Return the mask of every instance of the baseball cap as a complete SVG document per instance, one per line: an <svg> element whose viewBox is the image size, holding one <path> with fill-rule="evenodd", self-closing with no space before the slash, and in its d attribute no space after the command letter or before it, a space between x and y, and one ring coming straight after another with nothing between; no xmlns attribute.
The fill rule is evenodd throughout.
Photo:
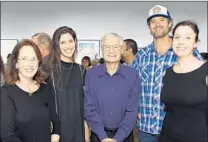
<svg viewBox="0 0 208 142"><path fill-rule="evenodd" d="M147 19L147 22L149 22L152 18L157 16L161 16L165 17L169 19L172 19L168 10L166 7L160 5L156 5L149 10L149 15Z"/></svg>

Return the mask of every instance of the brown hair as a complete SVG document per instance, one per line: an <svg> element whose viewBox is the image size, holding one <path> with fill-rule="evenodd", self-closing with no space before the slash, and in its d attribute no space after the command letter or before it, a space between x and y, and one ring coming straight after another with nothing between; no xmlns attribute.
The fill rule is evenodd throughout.
<svg viewBox="0 0 208 142"><path fill-rule="evenodd" d="M18 70L17 68L16 70L16 64L18 60L19 53L22 47L25 46L31 46L33 49L36 55L39 62L38 69L38 70L33 79L39 83L44 82L46 76L45 76L43 71L42 68L42 58L41 53L37 45L32 41L28 39L24 39L16 44L12 52L11 57L8 63L8 66L6 74L6 81L7 83L13 85L18 79L19 81Z"/></svg>
<svg viewBox="0 0 208 142"><path fill-rule="evenodd" d="M4 76L2 77L5 77L5 72L3 60L1 56L0 57L0 74Z"/></svg>
<svg viewBox="0 0 208 142"><path fill-rule="evenodd" d="M199 29L197 24L193 21L186 20L188 21L182 21L176 24L172 32L173 37L174 37L176 29L181 26L187 26L191 28L194 32L196 34L195 41L197 42L199 39Z"/></svg>

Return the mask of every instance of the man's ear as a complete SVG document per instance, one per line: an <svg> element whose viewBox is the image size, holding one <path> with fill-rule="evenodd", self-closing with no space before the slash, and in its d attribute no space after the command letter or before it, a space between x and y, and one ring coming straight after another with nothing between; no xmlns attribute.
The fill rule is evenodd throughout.
<svg viewBox="0 0 208 142"><path fill-rule="evenodd" d="M170 29L173 25L172 19L171 21L170 20L168 26Z"/></svg>
<svg viewBox="0 0 208 142"><path fill-rule="evenodd" d="M169 32L172 31L173 23L173 21L171 20L167 21L169 22L168 26L169 28Z"/></svg>
<svg viewBox="0 0 208 142"><path fill-rule="evenodd" d="M127 49L132 53L132 51L133 53L132 48Z"/></svg>
<svg viewBox="0 0 208 142"><path fill-rule="evenodd" d="M151 34L150 24L149 26L148 24L149 33Z"/></svg>

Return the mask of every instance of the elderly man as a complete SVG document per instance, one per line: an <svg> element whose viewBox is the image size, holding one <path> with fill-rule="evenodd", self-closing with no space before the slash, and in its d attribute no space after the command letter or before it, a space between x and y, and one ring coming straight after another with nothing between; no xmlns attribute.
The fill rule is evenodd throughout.
<svg viewBox="0 0 208 142"><path fill-rule="evenodd" d="M85 117L88 124L92 131L91 142L133 142L132 131L136 123L137 115L139 107L139 78L136 70L127 66L120 64L121 55L123 52L123 42L122 38L118 35L113 33L109 33L104 36L101 40L101 45L103 56L105 63L94 67L87 72L85 85Z"/></svg>
<svg viewBox="0 0 208 142"><path fill-rule="evenodd" d="M41 52L43 59L43 60L45 63L48 62L48 56L51 50L52 46L52 40L50 36L48 34L44 33L36 33L36 34L32 36L32 40L37 44Z"/></svg>
<svg viewBox="0 0 208 142"><path fill-rule="evenodd" d="M51 51L52 47L52 40L50 36L48 34L44 33L36 33L36 34L32 36L32 41L33 41L38 45L39 49L41 52L41 53L43 60L43 68L46 75L48 75L49 71L50 73L50 68L48 63L49 59L48 59L50 51Z"/></svg>

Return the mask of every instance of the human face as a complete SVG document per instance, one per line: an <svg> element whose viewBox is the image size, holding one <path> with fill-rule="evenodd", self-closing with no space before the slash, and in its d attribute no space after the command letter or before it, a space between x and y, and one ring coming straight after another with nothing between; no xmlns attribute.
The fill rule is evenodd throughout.
<svg viewBox="0 0 208 142"><path fill-rule="evenodd" d="M107 37L106 37L103 42L102 53L103 51L103 57L106 63L119 63L121 58L121 54L123 53L123 48L118 37L112 35Z"/></svg>
<svg viewBox="0 0 208 142"><path fill-rule="evenodd" d="M16 68L18 69L18 73L21 80L21 77L27 78L31 78L30 79L34 77L37 72L39 66L39 62L36 54L33 48L33 47L26 45L22 47L19 52L17 64L16 62Z"/></svg>
<svg viewBox="0 0 208 142"><path fill-rule="evenodd" d="M84 60L86 59L82 60L82 64L85 69L89 68L89 64L88 60Z"/></svg>
<svg viewBox="0 0 208 142"><path fill-rule="evenodd" d="M128 49L127 44L128 43L124 42L123 49L122 59L126 60L124 59L127 58L129 54L130 50Z"/></svg>
<svg viewBox="0 0 208 142"><path fill-rule="evenodd" d="M173 38L173 44L172 42L173 49L176 55L180 57L191 55L193 53L193 49L197 47L197 42L195 40L196 35L192 29L191 27L187 26L179 26L176 30L174 35Z"/></svg>
<svg viewBox="0 0 208 142"><path fill-rule="evenodd" d="M65 61L70 60L72 60L74 52L75 52L75 48L76 42L73 38L71 34L67 33L63 34L60 36L59 44L61 55L60 54L61 60Z"/></svg>
<svg viewBox="0 0 208 142"><path fill-rule="evenodd" d="M150 20L149 27L150 31L154 38L161 38L167 35L168 35L169 31L169 29L172 25L172 22L169 22L167 18L160 16L156 16L158 17L154 17Z"/></svg>

